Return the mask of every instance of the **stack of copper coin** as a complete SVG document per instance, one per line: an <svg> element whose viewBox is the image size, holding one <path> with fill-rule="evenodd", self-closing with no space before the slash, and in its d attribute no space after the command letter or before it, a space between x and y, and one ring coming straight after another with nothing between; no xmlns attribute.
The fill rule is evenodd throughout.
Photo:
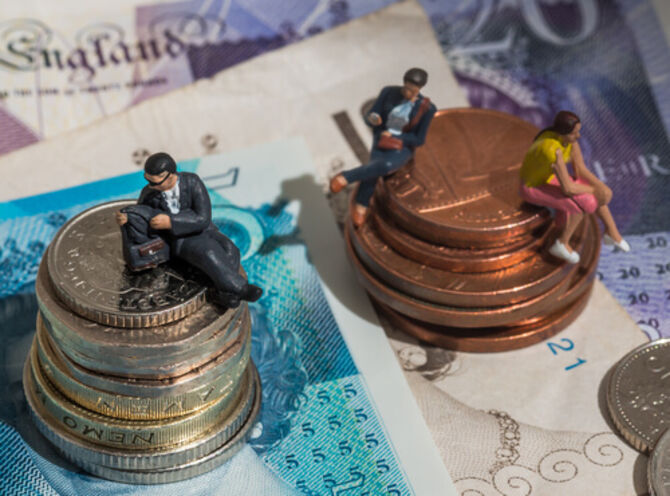
<svg viewBox="0 0 670 496"><path fill-rule="evenodd" d="M224 310L206 301L204 279L190 267L168 264L134 274L125 267L121 250L121 235L113 213L131 202L113 202L91 208L70 220L56 235L40 265L35 288L38 301L37 332L24 369L23 383L30 410L37 427L68 459L94 475L127 483L155 484L182 480L212 469L231 457L245 442L259 410L261 393L259 378L250 356L250 318L246 302L235 309Z"/></svg>
<svg viewBox="0 0 670 496"><path fill-rule="evenodd" d="M549 255L546 248L556 238L557 230L548 211L523 203L518 193L520 164L538 129L522 120L503 113L480 109L450 109L436 113L424 145L417 149L413 162L379 183L365 223L357 229L349 220L345 233L348 252L360 280L381 312L392 324L426 342L451 349L481 352L515 349L538 342L556 333L572 322L585 306L593 281L599 253L599 228L594 218L587 218L578 228L571 243L581 256L580 264L570 265Z"/></svg>

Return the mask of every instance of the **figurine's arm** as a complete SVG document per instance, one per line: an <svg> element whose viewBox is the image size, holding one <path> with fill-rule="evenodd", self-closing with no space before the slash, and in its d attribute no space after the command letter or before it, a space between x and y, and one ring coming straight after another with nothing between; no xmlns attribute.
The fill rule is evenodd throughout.
<svg viewBox="0 0 670 496"><path fill-rule="evenodd" d="M582 184L573 181L568 172L561 149L557 147L556 152L556 160L553 166L553 168L560 184L563 192L566 196L572 196L585 193L593 193L595 189L591 186Z"/></svg>
<svg viewBox="0 0 670 496"><path fill-rule="evenodd" d="M429 108L425 113L417 125L408 132L402 133L400 137L402 140L405 147L415 148L424 144L427 132L431 122L436 112L436 108L432 103Z"/></svg>
<svg viewBox="0 0 670 496"><path fill-rule="evenodd" d="M585 180L594 188L594 193L596 196L600 205L608 204L612 197L612 190L598 178L586 167L578 141L573 144L571 155L573 162L576 176Z"/></svg>
<svg viewBox="0 0 670 496"><path fill-rule="evenodd" d="M211 222L211 205L209 195L204 184L200 178L195 175L191 175L188 179L184 176L185 181L191 178L191 204L190 208L182 208L179 213L175 214L170 213L171 226L170 231L175 237L180 237L201 232L207 228Z"/></svg>
<svg viewBox="0 0 670 496"><path fill-rule="evenodd" d="M378 128L382 126L382 122L381 115L383 111L383 105L391 88L387 86L382 89L375 102L366 116L365 119L366 124L374 129Z"/></svg>

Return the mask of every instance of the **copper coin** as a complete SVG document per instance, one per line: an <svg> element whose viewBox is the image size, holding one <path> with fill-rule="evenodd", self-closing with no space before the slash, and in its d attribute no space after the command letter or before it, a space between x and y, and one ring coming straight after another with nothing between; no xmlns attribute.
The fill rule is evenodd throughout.
<svg viewBox="0 0 670 496"><path fill-rule="evenodd" d="M419 263L400 254L387 245L376 232L372 216L368 216L364 224L356 230L349 222L350 239L358 257L376 277L393 288L420 300L445 305L461 307L497 307L525 301L541 295L564 280L574 268L564 262L560 263L543 251L532 256L511 267L491 272L467 273L456 273L439 269ZM574 246L578 251L582 252L588 226L586 222L581 224Z"/></svg>
<svg viewBox="0 0 670 496"><path fill-rule="evenodd" d="M400 228L385 212L383 208L374 208L371 212L372 218L376 231L380 238L394 250L408 258L433 267L454 272L485 272L498 270L513 266L536 254L540 249L552 231L549 222L541 226L534 232L516 238L512 238L503 246L480 249L452 247L430 243L415 237Z"/></svg>
<svg viewBox="0 0 670 496"><path fill-rule="evenodd" d="M581 266L570 287L557 301L559 309L549 313L520 321L516 325L473 329L440 326L416 320L401 314L380 302L372 300L379 312L399 329L423 341L433 345L461 351L476 352L494 352L511 350L529 346L555 335L572 323L585 307L592 290L597 262L585 266Z"/></svg>
<svg viewBox="0 0 670 496"><path fill-rule="evenodd" d="M511 115L491 110L469 108L440 110L433 120L424 145L417 148L413 162L385 180L377 193L380 200L388 204L388 210L401 227L417 237L438 244L463 247L500 246L508 239L533 231L546 221L549 214L547 210L524 203L518 193L520 168L522 161L538 130L535 126Z"/></svg>
<svg viewBox="0 0 670 496"><path fill-rule="evenodd" d="M379 312L388 319L390 323L402 331L432 345L459 351L476 352L497 352L518 349L540 342L556 334L571 324L584 309L589 299L593 281L582 292L572 303L549 315L530 324L514 326L473 329L453 328L426 323L407 317L376 301L373 301Z"/></svg>
<svg viewBox="0 0 670 496"><path fill-rule="evenodd" d="M519 321L556 309L556 302L570 285L574 275L580 272L580 265L572 265L562 281L540 295L525 301L501 307L472 307L468 308L449 306L432 303L409 296L388 286L373 275L359 259L353 246L350 232L354 229L350 225L345 231L346 247L359 281L373 297L400 313L416 319L444 326L463 327L486 327L512 325ZM597 264L598 242L598 229L595 219L591 216L588 220L588 228L582 255L585 268Z"/></svg>

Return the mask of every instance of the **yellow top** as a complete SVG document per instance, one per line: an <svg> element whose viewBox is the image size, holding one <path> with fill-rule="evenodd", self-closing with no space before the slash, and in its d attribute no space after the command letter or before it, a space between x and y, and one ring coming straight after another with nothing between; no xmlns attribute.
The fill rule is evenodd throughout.
<svg viewBox="0 0 670 496"><path fill-rule="evenodd" d="M552 165L556 162L556 150L560 148L562 151L565 163L570 162L572 147L572 142L564 146L561 142L558 134L552 131L545 131L535 140L526 154L520 172L521 178L527 187L535 187L549 182L555 176Z"/></svg>

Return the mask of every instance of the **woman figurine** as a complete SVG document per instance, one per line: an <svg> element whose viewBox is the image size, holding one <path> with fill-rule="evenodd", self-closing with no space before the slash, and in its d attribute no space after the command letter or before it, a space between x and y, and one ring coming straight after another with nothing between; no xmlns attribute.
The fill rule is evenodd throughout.
<svg viewBox="0 0 670 496"><path fill-rule="evenodd" d="M416 148L424 143L429 126L436 111L435 105L420 93L421 88L427 83L428 75L424 69L412 68L405 72L403 79L403 86L388 86L383 88L366 118L367 124L373 128L373 142L369 163L336 175L330 182L330 192L337 193L351 183L360 182L351 216L355 227L360 226L364 221L378 178L388 175L397 170L410 161Z"/></svg>
<svg viewBox="0 0 670 496"><path fill-rule="evenodd" d="M621 237L608 206L613 192L586 167L578 141L580 136L581 122L577 115L568 111L560 111L556 115L552 126L541 131L536 137L525 157L520 171L521 177L520 196L529 203L552 208L556 213L556 226L563 230L549 250L552 255L574 264L578 263L580 259L579 254L571 248L569 243L572 236L585 214L597 213L605 225L604 243L610 245L614 245L625 252L630 251L630 245ZM566 163L573 162L575 177L569 175Z"/></svg>

